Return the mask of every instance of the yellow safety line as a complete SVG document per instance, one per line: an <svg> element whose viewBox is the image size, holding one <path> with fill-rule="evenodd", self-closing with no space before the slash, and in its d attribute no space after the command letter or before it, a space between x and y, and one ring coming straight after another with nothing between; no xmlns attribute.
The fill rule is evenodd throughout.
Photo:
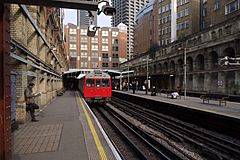
<svg viewBox="0 0 240 160"><path fill-rule="evenodd" d="M79 100L86 116L87 120L89 126L94 139L96 145L99 153L101 157L102 160L107 160L107 157L103 147L101 143L97 133L92 122L90 117L85 107L84 106L83 102L82 101L80 97L80 100ZM78 97L80 96L77 93Z"/></svg>

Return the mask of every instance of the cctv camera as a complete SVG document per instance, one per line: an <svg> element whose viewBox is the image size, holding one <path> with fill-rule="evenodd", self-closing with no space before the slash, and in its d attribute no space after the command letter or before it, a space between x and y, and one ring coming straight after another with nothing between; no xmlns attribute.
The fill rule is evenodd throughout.
<svg viewBox="0 0 240 160"><path fill-rule="evenodd" d="M107 16L114 16L116 13L116 9L113 7L105 5L105 6L102 7L102 12Z"/></svg>
<svg viewBox="0 0 240 160"><path fill-rule="evenodd" d="M94 25L90 25L88 28L87 36L92 37L94 37L98 28L101 28Z"/></svg>

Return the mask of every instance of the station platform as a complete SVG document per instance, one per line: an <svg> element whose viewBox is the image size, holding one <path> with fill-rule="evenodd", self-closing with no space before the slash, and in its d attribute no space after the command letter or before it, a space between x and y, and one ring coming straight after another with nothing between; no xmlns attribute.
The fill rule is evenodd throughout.
<svg viewBox="0 0 240 160"><path fill-rule="evenodd" d="M161 95L157 94L156 96L151 96L151 92L148 92L147 96L145 91L136 90L134 95L132 90L127 91L113 90L113 92L117 92L125 94L129 94L143 98L149 99L162 102L168 103L179 106L203 111L225 116L237 119L240 119L240 103L227 101L226 104L226 106L224 105L219 106L219 105L218 101L216 101L210 100L209 104L207 103L203 103L202 99L196 97L192 97L186 96L185 100L183 95L181 98L174 99L168 98L166 94L162 93Z"/></svg>
<svg viewBox="0 0 240 160"><path fill-rule="evenodd" d="M90 160L110 160L121 159L117 152L101 127L99 123L92 113L89 108L77 92L66 91L63 96L59 96L53 101L37 113L36 119L40 122L28 122L20 126L13 134L13 152L12 159L15 160Z"/></svg>

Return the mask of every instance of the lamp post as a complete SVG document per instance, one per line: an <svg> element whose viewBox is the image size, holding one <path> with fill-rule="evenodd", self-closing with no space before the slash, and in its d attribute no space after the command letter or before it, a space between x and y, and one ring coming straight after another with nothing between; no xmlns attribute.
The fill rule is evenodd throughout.
<svg viewBox="0 0 240 160"><path fill-rule="evenodd" d="M129 90L129 61L128 63L128 92Z"/></svg>
<svg viewBox="0 0 240 160"><path fill-rule="evenodd" d="M186 90L187 86L186 88L187 82L187 65L186 58L187 60L186 56L187 50L190 50L192 48L188 48L184 47L186 48L178 48L178 50L184 50L184 99L186 99L186 92L187 88Z"/></svg>
<svg viewBox="0 0 240 160"><path fill-rule="evenodd" d="M148 73L148 68L149 70L148 64L149 60L151 61L153 59L149 59L149 54L148 56L147 54L147 59L144 59L142 60L147 62L147 71L146 84L146 96L148 93L148 78L149 80Z"/></svg>
<svg viewBox="0 0 240 160"><path fill-rule="evenodd" d="M186 99L186 87L187 79L186 81L187 77L187 69L186 58L186 54L187 48L184 48L184 99Z"/></svg>

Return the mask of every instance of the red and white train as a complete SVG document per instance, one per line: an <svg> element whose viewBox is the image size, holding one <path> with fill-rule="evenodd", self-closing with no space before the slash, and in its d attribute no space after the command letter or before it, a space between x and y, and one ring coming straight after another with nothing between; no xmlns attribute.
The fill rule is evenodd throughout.
<svg viewBox="0 0 240 160"><path fill-rule="evenodd" d="M81 78L78 82L78 87L81 93L85 99L87 103L105 103L111 100L112 94L112 84L110 75L99 70L94 70L94 71L83 76Z"/></svg>

